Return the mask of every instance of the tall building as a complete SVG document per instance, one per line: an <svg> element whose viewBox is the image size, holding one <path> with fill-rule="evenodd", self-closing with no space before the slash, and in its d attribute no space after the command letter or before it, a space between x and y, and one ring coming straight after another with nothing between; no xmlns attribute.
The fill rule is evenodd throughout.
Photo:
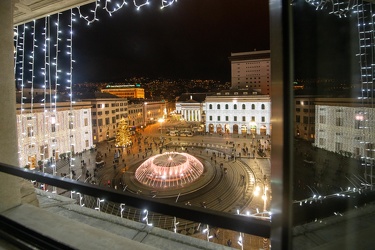
<svg viewBox="0 0 375 250"><path fill-rule="evenodd" d="M70 102L59 102L51 109L50 105L33 105L32 112L30 108L32 104L17 104L17 127L18 135L19 163L22 167L27 166L31 169L36 168L40 161L58 160L61 155L73 153L74 154L89 149L93 146L91 119L91 104L88 102L77 102L72 104L72 108Z"/></svg>
<svg viewBox="0 0 375 250"><path fill-rule="evenodd" d="M142 87L141 89L139 85L107 85L105 88L101 89L102 94L103 93L108 93L117 96L121 98L137 98L141 99L145 98L145 93L143 88Z"/></svg>
<svg viewBox="0 0 375 250"><path fill-rule="evenodd" d="M144 109L143 103L139 102L129 101L128 106L128 116L129 126L131 130L133 130L144 125L144 114L143 107Z"/></svg>
<svg viewBox="0 0 375 250"><path fill-rule="evenodd" d="M106 93L94 93L91 95L87 95L83 100L91 103L92 110L92 128L93 142L95 143L100 142L106 140L115 138L116 134L117 124L121 117L125 117L125 119L128 119L128 101L126 98L122 98Z"/></svg>
<svg viewBox="0 0 375 250"><path fill-rule="evenodd" d="M269 95L271 91L271 65L270 61L271 51L269 50L262 51L243 52L235 53L231 53L229 59L231 63L231 79L232 89L252 89L263 94Z"/></svg>

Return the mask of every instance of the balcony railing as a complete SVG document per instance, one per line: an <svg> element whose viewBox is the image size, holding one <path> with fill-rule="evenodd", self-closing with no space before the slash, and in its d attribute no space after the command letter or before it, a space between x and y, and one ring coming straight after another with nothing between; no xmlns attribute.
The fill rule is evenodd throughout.
<svg viewBox="0 0 375 250"><path fill-rule="evenodd" d="M270 238L271 222L260 218L233 214L211 210L210 209L169 202L152 198L139 196L139 195L85 183L62 177L58 177L50 174L35 171L24 168L20 168L1 163L0 166L0 171L12 175L33 181L46 184L66 190L78 192L82 194L121 204L124 203L128 206L140 209L146 209L150 211L192 221L197 221L200 223L248 234L265 238Z"/></svg>

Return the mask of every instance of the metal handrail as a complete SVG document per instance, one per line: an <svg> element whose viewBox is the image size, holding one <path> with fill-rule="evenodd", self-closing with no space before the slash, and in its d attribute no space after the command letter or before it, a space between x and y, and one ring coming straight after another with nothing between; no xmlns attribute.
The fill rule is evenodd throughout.
<svg viewBox="0 0 375 250"><path fill-rule="evenodd" d="M127 193L105 187L102 187L44 173L24 168L15 167L4 163L0 163L0 172L6 173L26 179L36 181L71 191L79 192L83 194L101 198L112 202L123 203L136 208L143 209L188 220L195 221L213 226L236 231L253 235L266 238L270 238L271 222L257 218L227 213L194 206L187 206L183 204L169 202L162 200L154 199L126 192Z"/></svg>

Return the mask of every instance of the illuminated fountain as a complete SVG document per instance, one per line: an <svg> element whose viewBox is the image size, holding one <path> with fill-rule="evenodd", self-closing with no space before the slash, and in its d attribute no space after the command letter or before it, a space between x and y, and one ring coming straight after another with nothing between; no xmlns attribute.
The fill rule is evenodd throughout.
<svg viewBox="0 0 375 250"><path fill-rule="evenodd" d="M204 170L203 164L197 159L191 155L186 153L172 152L168 152L151 157L138 167L135 173L136 179L141 183L150 187L157 188L176 187L185 185L193 182L200 177Z"/></svg>

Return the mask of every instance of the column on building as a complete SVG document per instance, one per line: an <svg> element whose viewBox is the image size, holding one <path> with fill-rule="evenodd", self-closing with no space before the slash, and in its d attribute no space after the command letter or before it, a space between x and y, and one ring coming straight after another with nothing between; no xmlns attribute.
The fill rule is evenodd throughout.
<svg viewBox="0 0 375 250"><path fill-rule="evenodd" d="M13 40L13 0L2 0L0 3L0 55L0 90L0 111L3 118L7 119L0 119L0 131L2 131L0 138L0 162L14 166L18 166L18 151L16 113L16 100L14 76L14 60L13 53L14 49ZM20 193L21 181L20 179L0 172L0 212L16 206L21 203L21 191Z"/></svg>

